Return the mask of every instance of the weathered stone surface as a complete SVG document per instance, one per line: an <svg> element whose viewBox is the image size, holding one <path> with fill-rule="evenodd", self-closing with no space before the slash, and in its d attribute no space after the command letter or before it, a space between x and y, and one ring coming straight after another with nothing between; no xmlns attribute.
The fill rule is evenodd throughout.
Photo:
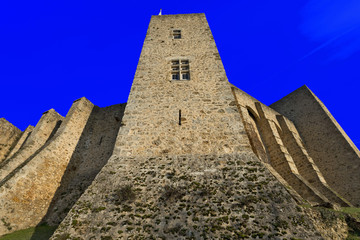
<svg viewBox="0 0 360 240"><path fill-rule="evenodd" d="M315 204L317 203L330 202L338 204L342 206L351 206L351 204L328 186L325 179L312 159L307 152L304 146L300 135L292 122L269 107L261 103L257 100L236 87L232 87L233 92L239 109L240 114L249 138L249 141L254 153L263 161L269 163L303 198Z"/></svg>
<svg viewBox="0 0 360 240"><path fill-rule="evenodd" d="M303 86L270 106L294 122L303 140L309 155L313 158L314 162L322 173L329 186L354 205L360 206L360 152L356 147L321 101L305 86Z"/></svg>
<svg viewBox="0 0 360 240"><path fill-rule="evenodd" d="M111 158L107 164L61 224L51 239L58 239L67 234L72 238L87 239L98 239L107 237L111 239L130 239L134 238L143 239L225 239L255 238L260 237L265 239L278 237L287 238L295 237L301 239L321 239L311 222L285 189L269 172L252 152L244 152L240 154L210 155L186 155L180 156ZM111 184L107 181L111 175Z"/></svg>
<svg viewBox="0 0 360 240"><path fill-rule="evenodd" d="M19 139L14 147L11 151L6 158L7 159L11 158L23 145L29 137L35 126L29 125L24 131L21 135L20 139Z"/></svg>
<svg viewBox="0 0 360 240"><path fill-rule="evenodd" d="M296 204L318 205L336 208L352 205L329 186L323 169L318 167L295 124L283 115L228 83L220 57L204 14L182 14L152 17L142 51L127 105L121 104L103 108L96 107L84 98L75 101L67 116L59 127L45 128L39 123L27 139L25 132L18 142L8 143L7 158L0 166L8 163L12 168L0 170L6 177L0 181L0 234L42 223L53 225L61 224L51 239L237 239L241 238L292 239L345 239L347 232L346 224L342 218L331 218L331 222L327 222L323 210L302 208ZM41 143L39 148L28 157L14 161L31 142ZM326 112L325 118L332 118L319 100L310 97L310 103ZM11 135L7 131L4 139ZM338 154L347 154L345 150Z"/></svg>
<svg viewBox="0 0 360 240"><path fill-rule="evenodd" d="M46 215L42 221L50 225L59 225L73 205L90 184L98 173L107 162L113 151L116 138L120 127L123 114L126 104L119 104L103 108L94 107L69 162L66 170L61 180L60 186L56 191Z"/></svg>
<svg viewBox="0 0 360 240"><path fill-rule="evenodd" d="M4 234L14 230L26 228L38 224L46 213L49 206L60 183L62 177L68 165L68 163L73 153L93 108L93 104L86 99L82 98L74 102L74 103L60 127L51 141L47 142L45 147L23 166L19 166L12 176L0 185L0 218L4 224L0 224L0 234Z"/></svg>
<svg viewBox="0 0 360 240"><path fill-rule="evenodd" d="M120 129L115 151L122 156L194 154L210 154L239 151L250 148L245 131L240 119L226 75L209 27L204 14L181 14L179 15L152 16L129 97L123 120L124 126ZM177 59L189 61L190 75L190 80L171 80L171 61ZM171 34L173 29L181 29L182 39L173 39ZM179 110L181 110L181 125L179 125Z"/></svg>
<svg viewBox="0 0 360 240"><path fill-rule="evenodd" d="M312 221L316 231L320 233L324 239L335 240L342 240L347 239L348 235L348 226L344 218L345 217L338 216L335 212L328 209L323 208L313 209L309 208L305 208L304 211L311 221Z"/></svg>
<svg viewBox="0 0 360 240"><path fill-rule="evenodd" d="M20 138L21 134L21 130L20 130L9 122L4 118L0 118L0 163L5 159L18 140Z"/></svg>
<svg viewBox="0 0 360 240"><path fill-rule="evenodd" d="M237 98L228 82L209 28L203 14L152 16L124 116L112 157L97 176L91 185L75 204L54 234L52 239L61 239L65 237L85 239L145 239L226 238L257 237L274 238L282 236L288 238L323 239L314 227L312 222L291 196L302 202L301 197L291 188L287 191L284 186L292 186L304 197L314 203L323 203L329 201L300 175L293 160L281 140L275 111L261 106L259 102L250 101L264 121L262 130L268 130L266 144L259 140L257 146L251 146L251 140L247 136ZM191 79L185 81L171 80L172 60L189 60ZM263 160L272 164L262 163L251 150L263 146ZM181 29L182 39L173 39L171 34L173 29ZM275 152L268 159L266 151L271 144ZM253 135L259 136L259 130L254 130ZM268 121L269 112L271 117L275 121Z"/></svg>
<svg viewBox="0 0 360 240"><path fill-rule="evenodd" d="M33 155L40 151L44 144L52 138L58 129L63 119L63 117L57 113L54 109L50 109L50 110L44 113L36 126L26 141L16 153L11 157L3 161L0 165L0 187L3 183L2 182L6 176L16 169L17 167Z"/></svg>

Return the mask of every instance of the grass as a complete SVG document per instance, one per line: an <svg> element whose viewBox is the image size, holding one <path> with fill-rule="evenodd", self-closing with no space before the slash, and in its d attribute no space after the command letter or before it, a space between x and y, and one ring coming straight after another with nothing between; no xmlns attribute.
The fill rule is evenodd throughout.
<svg viewBox="0 0 360 240"><path fill-rule="evenodd" d="M346 218L347 223L350 228L349 229L349 234L346 240L360 240L360 230L357 223L353 222L355 220L352 220L348 218ZM356 219L360 219L360 208L348 207L342 207L338 212L349 215Z"/></svg>
<svg viewBox="0 0 360 240"><path fill-rule="evenodd" d="M329 212L336 212L341 214L339 215L346 219L346 221L349 227L349 234L346 240L360 240L360 230L359 226L357 222L359 221L360 217L360 208L350 207L342 207L339 211L328 208L324 209L325 208L318 208L314 208L317 209L321 211L321 209L326 210ZM312 207L308 204L304 204L300 207L306 208L310 208ZM346 216L346 215L350 216L355 219L352 219ZM326 211L322 211L322 213L326 213ZM356 219L358 220L353 220Z"/></svg>
<svg viewBox="0 0 360 240"><path fill-rule="evenodd" d="M346 240L360 240L360 237L356 235L350 233L348 237L347 236Z"/></svg>
<svg viewBox="0 0 360 240"><path fill-rule="evenodd" d="M357 223L357 226L352 225L354 224L349 223L348 224L350 227L349 231L349 235L346 240L360 240L360 230ZM345 208L341 208L341 212L348 214L358 219L360 219L360 208L344 207Z"/></svg>
<svg viewBox="0 0 360 240"><path fill-rule="evenodd" d="M48 226L44 225L42 226L34 227L17 231L0 237L0 240L48 240L56 229L58 227L54 226Z"/></svg>
<svg viewBox="0 0 360 240"><path fill-rule="evenodd" d="M348 207L343 207L342 209L341 207L341 212L347 213L353 216L360 218L360 208Z"/></svg>

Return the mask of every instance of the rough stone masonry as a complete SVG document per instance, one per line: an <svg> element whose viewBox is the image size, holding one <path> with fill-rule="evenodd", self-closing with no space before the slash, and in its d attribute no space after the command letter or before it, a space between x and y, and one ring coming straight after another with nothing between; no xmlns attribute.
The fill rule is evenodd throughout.
<svg viewBox="0 0 360 240"><path fill-rule="evenodd" d="M320 101L305 87L298 90L290 99L296 99L296 109L302 110L294 114L295 102L280 100L270 108L229 83L211 32L204 14L180 14L174 15L152 16L148 29L127 104L114 105L107 108L98 108L84 98L76 101L64 119L53 110L43 117L35 128L30 127L23 133L6 121L0 121L0 130L5 133L0 138L3 144L0 186L0 235L39 224L59 225L51 239L235 239L249 238L342 239L347 235L346 224L340 219L331 224L319 224L317 214L298 205L303 204L333 206L360 206L359 195L347 180L335 182L331 176L337 167L328 168L324 163L329 154L321 153L329 150L314 144L309 132L329 141L351 146L345 150L336 150L336 159L349 163L356 169L360 166L359 152ZM303 131L303 119L300 114L315 110L318 121L326 121L327 127L341 133L321 135L322 128L305 123L311 131ZM31 152L25 156L26 146L33 146ZM360 182L359 175L352 174L351 179ZM302 107L301 102L312 103L311 107ZM343 168L336 176L341 177L344 172ZM314 154L314 145L318 154ZM39 135L42 130L46 135Z"/></svg>

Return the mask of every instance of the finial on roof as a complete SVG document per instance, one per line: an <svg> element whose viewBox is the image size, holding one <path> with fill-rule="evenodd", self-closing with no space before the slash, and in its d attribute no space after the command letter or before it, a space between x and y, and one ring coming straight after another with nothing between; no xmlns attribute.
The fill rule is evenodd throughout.
<svg viewBox="0 0 360 240"><path fill-rule="evenodd" d="M162 9L160 9L159 15L162 15Z"/></svg>

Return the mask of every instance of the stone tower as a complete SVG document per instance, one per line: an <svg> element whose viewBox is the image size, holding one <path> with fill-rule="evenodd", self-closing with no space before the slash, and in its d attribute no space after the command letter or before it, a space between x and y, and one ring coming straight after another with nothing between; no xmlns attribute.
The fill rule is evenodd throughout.
<svg viewBox="0 0 360 240"><path fill-rule="evenodd" d="M246 127L239 94L228 81L212 35L204 14L181 14L173 15L153 16L150 22L124 115L112 155L90 186L79 199L59 226L51 239L75 238L86 239L125 239L129 238L148 239L227 239L283 236L285 238L321 239L316 227L294 200L302 201L301 197L289 186L284 178L288 174L280 175L266 162L267 154L263 154L264 159L259 160L260 156L255 154ZM305 179L295 176L299 189L306 189L306 197L315 202L325 203L328 199L308 185ZM297 175L296 166L283 145L278 150L283 169L291 168ZM263 121L268 121L266 113L271 112L272 116L276 120L276 113L252 101L258 107ZM276 125L263 124L270 131L276 131ZM274 139L276 145L279 135L270 136L269 142Z"/></svg>
<svg viewBox="0 0 360 240"><path fill-rule="evenodd" d="M238 152L248 147L248 141L242 125L232 93L220 57L204 14L153 16L150 23L127 104L126 112L123 119L124 126L121 128L114 153L120 156L152 156L194 154L218 154Z"/></svg>

